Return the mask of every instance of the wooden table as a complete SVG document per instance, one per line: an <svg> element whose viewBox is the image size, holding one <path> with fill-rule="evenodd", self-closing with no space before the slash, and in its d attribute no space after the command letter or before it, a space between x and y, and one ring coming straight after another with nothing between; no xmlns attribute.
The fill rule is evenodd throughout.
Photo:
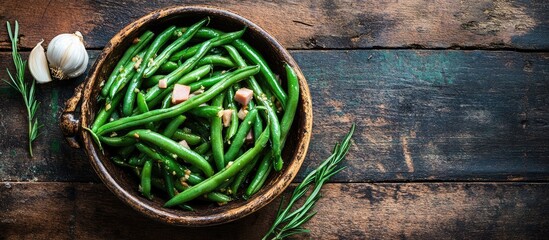
<svg viewBox="0 0 549 240"><path fill-rule="evenodd" d="M316 208L318 214L306 225L313 239L434 239L449 238L542 239L549 235L549 8L545 1L492 1L488 0L452 1L439 0L343 1L237 1L196 1L231 10L255 22L276 37L295 57L308 80L314 102L314 129L308 155L296 182L328 156L333 144L343 136L353 122L357 124L357 132L345 164L347 168L327 185ZM112 195L98 179L81 151L72 149L62 140L58 118L64 102L84 77L73 80L38 86L39 118L44 125L35 146L35 158L29 158L26 148L26 115L20 97L2 81L0 89L0 239L257 239L266 231L273 218L278 201L242 220L220 226L204 228L183 228L163 225L139 215ZM94 1L42 1L16 0L0 4L0 22L19 20L21 27L21 50L26 59L31 48L42 38L48 41L58 33L78 31L83 32L92 63L108 40L123 26L152 10L175 4L167 1L144 2ZM0 33L0 78L8 79L4 68L12 66L6 29L2 27Z"/></svg>

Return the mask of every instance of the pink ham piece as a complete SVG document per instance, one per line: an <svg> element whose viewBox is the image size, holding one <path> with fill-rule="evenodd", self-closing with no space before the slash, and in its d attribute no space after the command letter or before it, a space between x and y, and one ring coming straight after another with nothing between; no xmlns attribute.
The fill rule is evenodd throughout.
<svg viewBox="0 0 549 240"><path fill-rule="evenodd" d="M239 88L235 94L234 100L238 102L244 106L248 105L248 104L251 100L253 97L253 90L252 90L245 88Z"/></svg>
<svg viewBox="0 0 549 240"><path fill-rule="evenodd" d="M189 145L188 144L185 140L183 140L179 142L179 145L183 146L185 148L190 149Z"/></svg>
<svg viewBox="0 0 549 240"><path fill-rule="evenodd" d="M175 84L172 95L172 101L171 99L172 104L178 104L188 99L190 95L190 87L185 85L177 84Z"/></svg>
<svg viewBox="0 0 549 240"><path fill-rule="evenodd" d="M231 121L231 117L233 113L233 110L228 109L226 110L222 110L222 120L224 128L229 126Z"/></svg>
<svg viewBox="0 0 549 240"><path fill-rule="evenodd" d="M254 142L254 137L251 130L250 130L246 136L245 141L246 143L250 144Z"/></svg>
<svg viewBox="0 0 549 240"><path fill-rule="evenodd" d="M160 89L164 89L167 88L167 81L166 79L163 79L159 80L158 86Z"/></svg>
<svg viewBox="0 0 549 240"><path fill-rule="evenodd" d="M248 114L248 110L247 110L243 108L241 108L237 114L238 118L241 120L243 120L246 116Z"/></svg>

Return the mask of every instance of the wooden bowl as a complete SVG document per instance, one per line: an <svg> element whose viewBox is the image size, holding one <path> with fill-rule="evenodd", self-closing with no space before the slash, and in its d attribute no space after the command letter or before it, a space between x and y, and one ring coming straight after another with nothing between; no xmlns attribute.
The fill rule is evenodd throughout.
<svg viewBox="0 0 549 240"><path fill-rule="evenodd" d="M312 130L312 103L307 83L301 71L292 57L276 40L265 31L250 21L234 13L219 9L195 6L188 7L173 7L152 12L128 25L113 37L104 49L91 69L85 82L75 92L75 96L67 101L66 108L61 120L61 127L71 146L78 147L82 144L94 169L106 186L119 198L125 203L139 212L156 220L175 225L190 226L203 226L221 224L236 220L252 213L265 206L283 192L295 177L306 155ZM193 212L165 208L161 207L166 200L157 197L152 201L142 197L138 190L138 182L136 178L112 163L106 155L101 152L92 140L90 134L82 128L91 125L100 106L96 102L101 83L107 78L124 52L134 39L148 29L158 32L162 30L170 24L180 25L189 25L209 15L211 19L209 26L225 31L232 31L239 30L246 26L247 30L243 38L260 52L264 56L275 73L285 79L284 61L288 63L297 71L300 84L300 100L296 116L285 147L283 153L285 164L281 171L271 175L262 189L248 200L236 200L222 206L212 205L200 206ZM282 81L284 88L286 81Z"/></svg>

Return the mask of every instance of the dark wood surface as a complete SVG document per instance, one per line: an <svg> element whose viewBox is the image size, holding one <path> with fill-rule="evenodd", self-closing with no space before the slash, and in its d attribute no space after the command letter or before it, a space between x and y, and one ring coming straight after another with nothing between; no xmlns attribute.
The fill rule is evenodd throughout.
<svg viewBox="0 0 549 240"><path fill-rule="evenodd" d="M352 122L357 123L357 131L343 171L323 190L324 198L317 204L318 215L305 226L313 232L303 238L324 239L426 239L454 238L541 239L548 235L549 193L549 17L549 5L543 1L426 1L308 1L275 3L268 1L225 1L192 2L225 8L243 15L267 30L292 52L308 80L314 107L314 128L309 153L296 182L327 156L334 143L342 137ZM62 140L57 121L62 105L79 82L82 78L38 86L39 117L44 126L35 146L36 157L29 159L26 148L26 117L20 97L4 83L0 82L0 228L0 239L128 239L140 236L146 239L184 237L194 239L257 239L269 227L278 203L274 202L259 212L237 222L209 228L176 228L152 222L121 203L99 182L82 151L72 149ZM27 58L29 49L42 37L48 42L55 34L79 30L83 32L92 62L109 39L126 24L154 9L172 5L189 4L164 1L149 2L90 1L74 3L20 0L0 4L0 22L19 20L21 27L23 56ZM3 26L0 31L0 79L7 79L5 67L12 68L7 35Z"/></svg>
<svg viewBox="0 0 549 240"><path fill-rule="evenodd" d="M453 238L496 239L537 238L549 234L547 211L549 188L547 183L355 183L351 184L327 184L323 191L323 199L315 206L318 213L307 225L312 233L299 239L402 239L446 239ZM277 204L271 204L252 215L232 223L206 228L188 228L168 226L145 218L123 204L100 183L71 183L67 182L47 183L19 182L0 185L0 206L4 211L0 225L3 230L0 235L9 239L214 239L259 239L266 232L277 208Z"/></svg>
<svg viewBox="0 0 549 240"><path fill-rule="evenodd" d="M153 10L174 5L182 6L192 4L204 5L231 10L253 21L276 37L287 48L295 49L388 47L395 48L494 48L547 49L549 45L547 38L549 34L549 5L543 0L527 1L523 0L505 1L479 0L454 1L436 0L417 0L355 1L351 0L259 1L202 0L196 1L120 1L116 0L88 1L79 1L45 0L39 1L20 0L16 1L5 1L0 7L0 21L19 19L26 30L22 43L24 47L31 48L43 37L47 42L60 32L81 31L86 38L87 46L91 48L102 48L109 39L125 25ZM2 48L10 47L6 34L0 38Z"/></svg>

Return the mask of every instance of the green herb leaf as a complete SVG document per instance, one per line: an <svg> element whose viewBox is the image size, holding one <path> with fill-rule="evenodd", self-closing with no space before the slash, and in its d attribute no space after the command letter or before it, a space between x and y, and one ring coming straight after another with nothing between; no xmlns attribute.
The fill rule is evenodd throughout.
<svg viewBox="0 0 549 240"><path fill-rule="evenodd" d="M283 239L291 235L307 233L310 231L301 227L301 226L313 217L317 212L311 212L317 201L321 198L320 191L322 187L330 178L345 168L343 167L338 167L339 163L345 158L350 146L350 141L355 129L354 123L349 132L345 137L341 144L336 144L333 151L332 155L318 166L315 170L311 171L295 189L285 208L281 207L285 199L281 201L274 223L262 240L270 239ZM302 206L292 211L294 204L306 194L312 187L312 190L305 200Z"/></svg>
<svg viewBox="0 0 549 240"><path fill-rule="evenodd" d="M7 83L21 94L27 111L28 123L28 132L29 152L31 157L33 156L32 143L39 135L38 131L40 127L36 118L36 112L37 112L39 103L35 100L35 81L31 81L30 86L25 80L24 74L27 62L22 60L21 56L18 52L17 48L19 31L19 25L16 20L15 25L14 32L12 33L10 22L6 22L8 34L12 44L12 56L16 72L16 74L12 75L8 68L6 70L11 81L3 80Z"/></svg>

